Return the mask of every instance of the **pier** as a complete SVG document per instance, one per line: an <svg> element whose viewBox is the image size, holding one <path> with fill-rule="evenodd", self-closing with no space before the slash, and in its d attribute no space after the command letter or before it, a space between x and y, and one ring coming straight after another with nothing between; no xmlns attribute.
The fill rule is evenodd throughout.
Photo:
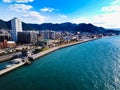
<svg viewBox="0 0 120 90"><path fill-rule="evenodd" d="M7 68L0 71L0 76L4 74L13 70L19 67L24 65L26 63L24 62L22 63L20 63Z"/></svg>

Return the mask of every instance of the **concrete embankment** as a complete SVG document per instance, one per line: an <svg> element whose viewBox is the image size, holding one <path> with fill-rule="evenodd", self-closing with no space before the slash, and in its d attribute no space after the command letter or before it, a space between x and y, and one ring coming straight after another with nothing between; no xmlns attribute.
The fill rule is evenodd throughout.
<svg viewBox="0 0 120 90"><path fill-rule="evenodd" d="M51 48L47 50L41 52L33 55L29 57L31 60L34 60L41 57L54 51L59 49L71 46L82 43L94 40L97 40L95 39L87 39L87 40L76 42L68 44L61 45L57 47Z"/></svg>
<svg viewBox="0 0 120 90"><path fill-rule="evenodd" d="M68 47L79 44L91 41L96 40L96 39L85 39L87 40L78 41L80 42L75 42L68 44L62 45L58 47L59 49L62 48ZM100 38L96 38L98 39Z"/></svg>
<svg viewBox="0 0 120 90"><path fill-rule="evenodd" d="M32 61L33 60L41 57L45 55L58 49L58 47L53 47L55 48L51 48L47 50L41 52L33 55L29 57Z"/></svg>
<svg viewBox="0 0 120 90"><path fill-rule="evenodd" d="M4 74L13 70L19 67L24 65L25 63L26 62L21 62L21 63L13 65L10 67L6 68L2 70L0 70L0 76Z"/></svg>

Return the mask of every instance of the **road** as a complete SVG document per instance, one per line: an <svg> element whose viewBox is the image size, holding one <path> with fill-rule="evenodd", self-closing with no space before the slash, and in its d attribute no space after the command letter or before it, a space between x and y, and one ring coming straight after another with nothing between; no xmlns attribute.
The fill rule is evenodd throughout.
<svg viewBox="0 0 120 90"><path fill-rule="evenodd" d="M0 56L0 62L6 61L11 59L12 57L17 55L21 55L21 52L17 52L17 53L8 54L6 55Z"/></svg>

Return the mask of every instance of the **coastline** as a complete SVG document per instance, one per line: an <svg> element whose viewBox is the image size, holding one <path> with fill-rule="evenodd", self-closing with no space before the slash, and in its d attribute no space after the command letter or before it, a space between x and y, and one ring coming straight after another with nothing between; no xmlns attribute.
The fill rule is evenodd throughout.
<svg viewBox="0 0 120 90"><path fill-rule="evenodd" d="M80 44L91 41L96 40L101 38L96 38L94 39L87 39L82 41L76 42L71 43L62 45L55 47L49 49L38 53L33 55L27 58L29 58L29 60L37 60L37 59L42 57L57 50L68 47L75 45ZM0 71L0 76L15 69L20 67L24 65L25 65L26 62L22 63L16 65L9 68L8 68L1 70Z"/></svg>
<svg viewBox="0 0 120 90"><path fill-rule="evenodd" d="M62 45L55 47L49 49L38 53L33 55L29 57L31 61L32 60L35 60L44 56L57 50L60 49L68 47L75 45L80 44L91 41L96 40L101 38L96 38L94 39L87 39L82 41L76 42L71 43Z"/></svg>

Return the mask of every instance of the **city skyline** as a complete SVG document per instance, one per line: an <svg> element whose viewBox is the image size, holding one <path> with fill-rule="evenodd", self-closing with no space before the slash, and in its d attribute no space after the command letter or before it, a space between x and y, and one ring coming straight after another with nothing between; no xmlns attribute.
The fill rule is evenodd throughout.
<svg viewBox="0 0 120 90"><path fill-rule="evenodd" d="M50 1L40 0L1 0L0 3L1 9L0 7L0 12L2 12L2 14L0 16L1 17L0 19L6 20L7 21L15 17L21 18L22 21L28 23L34 23L38 24L45 23L61 23L65 22L80 23L91 23L95 25L100 26L107 28L120 28L120 24L119 26L120 20L120 16L119 18L120 12L120 0L99 0L101 1L95 0L89 0L91 1L85 0L78 0L74 1L70 0L63 1L65 0L54 0Z"/></svg>

